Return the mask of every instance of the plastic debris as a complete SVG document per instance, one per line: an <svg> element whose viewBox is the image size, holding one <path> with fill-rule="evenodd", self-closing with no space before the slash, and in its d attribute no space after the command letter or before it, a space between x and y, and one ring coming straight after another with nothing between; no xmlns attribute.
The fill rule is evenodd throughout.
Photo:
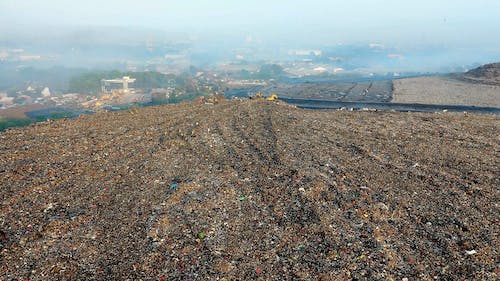
<svg viewBox="0 0 500 281"><path fill-rule="evenodd" d="M499 117L495 115L430 114L418 113L315 111L256 101L225 102L209 107L196 102L186 104L141 108L132 116L128 111L85 116L78 120L56 121L0 133L0 250L1 256L0 279L95 280L159 280L209 280L223 277L227 280L270 279L324 280L422 280L491 280L498 266L494 263L500 252L494 238L498 231L497 166ZM411 168L417 161L421 166L417 169Z"/></svg>

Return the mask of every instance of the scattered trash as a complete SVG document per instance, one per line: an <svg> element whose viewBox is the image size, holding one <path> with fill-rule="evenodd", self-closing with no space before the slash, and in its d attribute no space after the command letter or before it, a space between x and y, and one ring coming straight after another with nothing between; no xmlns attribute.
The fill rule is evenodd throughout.
<svg viewBox="0 0 500 281"><path fill-rule="evenodd" d="M0 279L9 280L19 278L62 280L196 280L219 279L234 280L263 279L335 280L434 280L493 280L500 250L496 245L498 230L498 176L498 116L454 113L442 114L381 112L375 113L301 110L262 100L225 102L208 107L196 100L191 103L141 108L132 116L129 111L92 115L76 120L59 121L0 132L0 250L1 254Z"/></svg>

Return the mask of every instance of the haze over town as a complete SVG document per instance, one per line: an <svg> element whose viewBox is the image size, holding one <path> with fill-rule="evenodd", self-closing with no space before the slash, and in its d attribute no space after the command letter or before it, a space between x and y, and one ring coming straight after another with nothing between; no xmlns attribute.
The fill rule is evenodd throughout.
<svg viewBox="0 0 500 281"><path fill-rule="evenodd" d="M190 47L208 51L207 55L216 55L251 45L254 57L269 59L280 59L278 49L314 48L319 49L337 45L366 44L394 48L395 58L410 57L406 67L422 71L435 71L437 66L446 67L453 61L463 64L484 63L500 59L500 38L494 34L500 34L500 2L492 0L466 1L384 1L378 0L332 1L324 0L302 1L289 0L265 1L194 0L188 1L99 1L93 0L80 2L57 0L40 1L24 0L20 1L1 1L0 6L0 59L4 58L8 47L23 49L32 55L51 47L51 57L60 55L55 49L86 47L91 49L96 54L107 51L98 48L103 44L112 45L150 44L157 46L166 43L186 43ZM58 64L72 64L71 58L67 58ZM426 57L434 62L426 69ZM425 64L417 65L422 58Z"/></svg>
<svg viewBox="0 0 500 281"><path fill-rule="evenodd" d="M185 33L198 36L215 34L220 35L227 33L245 38L249 34L267 41L280 41L285 38L290 42L327 44L377 41L407 45L423 45L432 44L454 45L458 47L477 46L500 42L496 35L500 30L498 15L500 2L492 0L468 1L464 0L422 1L368 0L341 1L316 0L310 1L285 0L269 1L192 0L188 1L98 1L94 0L77 2L60 0L37 1L33 0L3 1L0 5L0 21L4 29L16 32L20 29L34 27L50 27L49 33L80 27L99 27L103 26L128 27L136 27Z"/></svg>
<svg viewBox="0 0 500 281"><path fill-rule="evenodd" d="M499 2L491 0L467 1L365 1L290 0L262 1L197 0L183 1L103 1L23 0L0 2L0 108L39 105L44 107L61 106L75 110L91 107L95 109L138 102L175 102L213 94L231 96L249 96L258 93L346 100L392 101L393 79L464 72L488 63L500 61L500 37ZM117 95L108 96L114 89L106 88L104 80L125 81L129 79L134 90L119 102ZM310 81L334 84L325 88L309 87Z"/></svg>

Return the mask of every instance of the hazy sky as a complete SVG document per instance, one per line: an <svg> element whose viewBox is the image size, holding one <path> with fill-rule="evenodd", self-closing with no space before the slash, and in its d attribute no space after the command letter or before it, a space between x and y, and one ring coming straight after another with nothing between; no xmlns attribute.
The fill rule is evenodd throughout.
<svg viewBox="0 0 500 281"><path fill-rule="evenodd" d="M13 30L33 26L70 27L93 26L119 26L142 27L179 31L198 32L228 32L246 34L264 38L288 38L296 36L302 40L316 40L324 42L368 41L441 44L453 44L464 45L475 41L479 44L500 46L500 0L307 0L156 0L86 0L82 1L64 0L0 0L0 25Z"/></svg>

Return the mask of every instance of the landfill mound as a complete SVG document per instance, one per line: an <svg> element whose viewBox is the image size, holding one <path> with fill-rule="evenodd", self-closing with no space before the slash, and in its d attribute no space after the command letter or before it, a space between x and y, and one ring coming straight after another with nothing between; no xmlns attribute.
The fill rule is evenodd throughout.
<svg viewBox="0 0 500 281"><path fill-rule="evenodd" d="M258 100L224 101L215 105L187 103L84 116L71 120L51 121L0 133L0 280L271 280L495 280L500 275L499 213L499 117L494 115L325 111L301 110L288 105Z"/></svg>
<svg viewBox="0 0 500 281"><path fill-rule="evenodd" d="M500 85L500 63L494 63L490 64L487 64L477 68L471 70L463 74L462 78L467 81L471 82L487 84L496 85Z"/></svg>
<svg viewBox="0 0 500 281"><path fill-rule="evenodd" d="M463 73L451 76L417 77L394 80L393 102L398 103L414 103L427 104L450 105L463 105L481 107L493 107L500 108L500 85L490 85L478 82L473 83L463 78Z"/></svg>

